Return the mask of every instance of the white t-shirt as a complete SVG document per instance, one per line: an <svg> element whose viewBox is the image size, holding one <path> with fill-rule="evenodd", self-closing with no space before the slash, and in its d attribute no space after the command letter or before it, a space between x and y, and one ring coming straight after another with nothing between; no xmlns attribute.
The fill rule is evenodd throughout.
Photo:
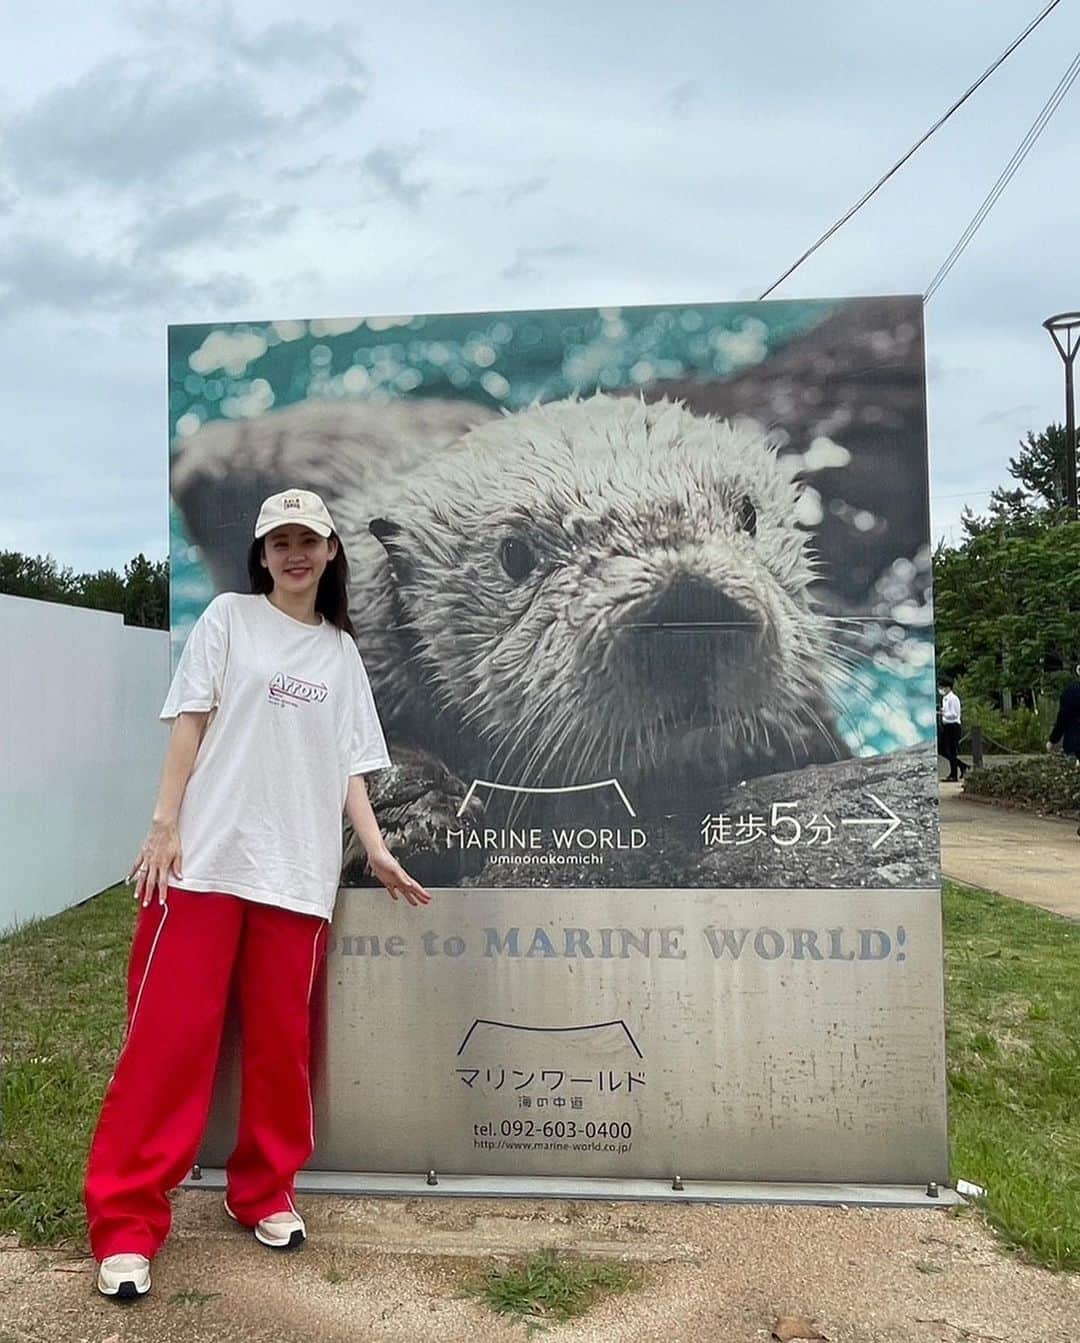
<svg viewBox="0 0 1080 1343"><path fill-rule="evenodd" d="M945 693L942 702L942 723L961 723L961 703L959 698L953 691Z"/></svg>
<svg viewBox="0 0 1080 1343"><path fill-rule="evenodd" d="M298 620L278 609L266 595L225 592L210 601L189 634L159 718L169 721L185 710L217 710L210 717L184 793L178 818L183 876L169 881L184 890L221 892L331 919L339 886L342 861L342 819L350 776L389 766L391 762L362 658L353 640L324 617L318 627Z"/></svg>

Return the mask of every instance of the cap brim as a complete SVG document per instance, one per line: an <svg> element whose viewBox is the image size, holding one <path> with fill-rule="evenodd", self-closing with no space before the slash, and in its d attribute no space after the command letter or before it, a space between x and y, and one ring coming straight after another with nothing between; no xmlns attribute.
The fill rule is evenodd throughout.
<svg viewBox="0 0 1080 1343"><path fill-rule="evenodd" d="M254 531L254 539L259 539L279 527L293 525L298 525L306 527L327 539L332 534L332 528L321 522L294 519L287 521L274 521L261 527L257 526Z"/></svg>

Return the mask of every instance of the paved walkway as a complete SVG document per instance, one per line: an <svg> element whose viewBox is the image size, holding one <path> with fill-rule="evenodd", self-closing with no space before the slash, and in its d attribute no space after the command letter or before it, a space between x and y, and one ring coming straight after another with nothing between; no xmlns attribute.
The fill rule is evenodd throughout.
<svg viewBox="0 0 1080 1343"><path fill-rule="evenodd" d="M1080 920L1080 843L1076 822L1038 816L1033 813L963 798L959 785L941 784L941 832L943 872L947 877L981 887Z"/></svg>

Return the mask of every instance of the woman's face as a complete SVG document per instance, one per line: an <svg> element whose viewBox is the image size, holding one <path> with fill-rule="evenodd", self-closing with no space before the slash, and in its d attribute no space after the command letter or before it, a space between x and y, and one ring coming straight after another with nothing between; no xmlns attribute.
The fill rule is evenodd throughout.
<svg viewBox="0 0 1080 1343"><path fill-rule="evenodd" d="M326 565L337 554L338 542L336 537L323 538L306 526L294 523L276 527L266 535L261 563L269 570L275 590L297 596L311 595L313 600Z"/></svg>

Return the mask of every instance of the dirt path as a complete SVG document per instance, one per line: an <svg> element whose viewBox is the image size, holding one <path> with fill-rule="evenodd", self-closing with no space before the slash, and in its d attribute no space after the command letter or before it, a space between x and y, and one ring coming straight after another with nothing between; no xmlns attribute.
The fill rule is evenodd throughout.
<svg viewBox="0 0 1080 1343"><path fill-rule="evenodd" d="M151 1296L127 1306L105 1300L94 1289L93 1261L70 1252L0 1249L0 1343L293 1343L385 1340L390 1343L481 1343L526 1339L524 1326L493 1316L482 1303L458 1295L462 1281L477 1269L550 1243L589 1254L618 1256L643 1265L643 1288L599 1303L584 1317L548 1331L552 1343L744 1343L765 1341L778 1313L811 1315L832 1343L955 1343L1001 1339L1013 1343L1041 1343L1080 1336L1080 1277L1028 1267L1003 1251L973 1213L796 1207L472 1200L364 1199L308 1195L302 1206L308 1221L309 1243L290 1255L267 1250L225 1218L217 1193L180 1189L173 1194L174 1231L154 1262ZM200 1302L175 1296L192 1291L221 1293Z"/></svg>
<svg viewBox="0 0 1080 1343"><path fill-rule="evenodd" d="M1033 904L1074 919L1080 919L1080 842L1076 823L963 798L957 785L941 784L942 865L945 876Z"/></svg>

